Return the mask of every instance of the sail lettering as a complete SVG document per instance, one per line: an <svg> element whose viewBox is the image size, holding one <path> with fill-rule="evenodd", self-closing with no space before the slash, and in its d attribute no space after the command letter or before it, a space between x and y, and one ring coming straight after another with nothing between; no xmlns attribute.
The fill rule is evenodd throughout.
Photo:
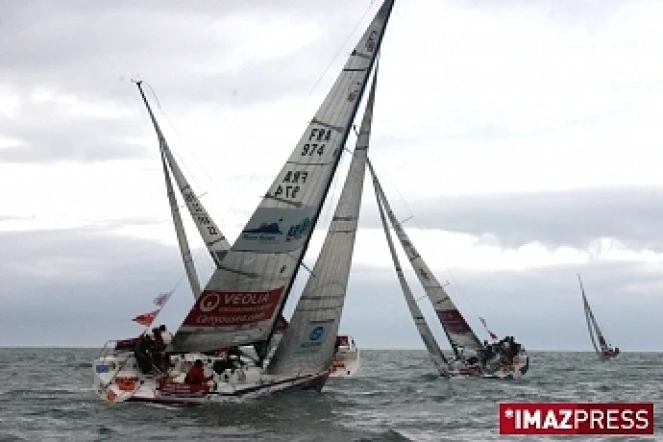
<svg viewBox="0 0 663 442"><path fill-rule="evenodd" d="M306 180L308 176L308 172L306 171L288 171L285 175L282 181L282 182L291 183L306 183Z"/></svg>
<svg viewBox="0 0 663 442"><path fill-rule="evenodd" d="M302 152L302 156L313 156L315 152L319 156L323 155L325 146L325 144L312 143L310 144L304 144Z"/></svg>
<svg viewBox="0 0 663 442"><path fill-rule="evenodd" d="M292 199L296 198L298 193L300 189L300 186L295 186L287 185L285 186L279 185L275 191L274 196L282 198L288 198Z"/></svg>
<svg viewBox="0 0 663 442"><path fill-rule="evenodd" d="M319 128L312 128L309 137L309 141L329 141L331 137L331 133L332 133L331 129Z"/></svg>
<svg viewBox="0 0 663 442"><path fill-rule="evenodd" d="M249 293L245 294L225 294L225 304L260 304L265 303L269 301L269 294L265 293Z"/></svg>

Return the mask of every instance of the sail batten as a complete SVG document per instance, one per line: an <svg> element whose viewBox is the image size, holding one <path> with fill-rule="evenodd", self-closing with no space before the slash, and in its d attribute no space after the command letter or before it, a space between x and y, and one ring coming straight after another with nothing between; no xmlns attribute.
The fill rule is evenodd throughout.
<svg viewBox="0 0 663 442"><path fill-rule="evenodd" d="M443 327L455 355L460 357L461 349L471 349L475 351L483 349L483 345L456 306L436 278L433 273L417 251L409 237L392 211L370 161L368 165L372 176L375 189L383 205L385 211L404 250L417 276L434 308L440 322Z"/></svg>
<svg viewBox="0 0 663 442"><path fill-rule="evenodd" d="M418 305L406 280L399 261L389 229L382 202L380 196L376 190L375 194L379 213L385 235L395 269L408 307L415 324L429 355L440 374L446 374L448 371L448 362L443 354Z"/></svg>
<svg viewBox="0 0 663 442"><path fill-rule="evenodd" d="M312 271L313 276L309 278L293 314L289 327L285 332L267 369L268 374L284 374L293 372L314 373L326 370L331 364L334 357L334 347L343 309L354 248L366 170L367 149L354 150L346 179L321 250ZM365 133L358 138L357 143L368 145L374 105L378 71L376 67L362 123Z"/></svg>
<svg viewBox="0 0 663 442"><path fill-rule="evenodd" d="M173 339L172 344L173 351L206 351L228 346L250 344L269 341L275 329L276 318L281 313L309 244L310 239L337 168L343 148L363 94L393 6L393 0L386 0L360 40L354 51L370 54L369 58L350 56L344 68L368 68L360 71L342 71L280 172L256 210L223 260L223 266L235 270L216 269L205 289ZM258 275L252 279L242 273Z"/></svg>

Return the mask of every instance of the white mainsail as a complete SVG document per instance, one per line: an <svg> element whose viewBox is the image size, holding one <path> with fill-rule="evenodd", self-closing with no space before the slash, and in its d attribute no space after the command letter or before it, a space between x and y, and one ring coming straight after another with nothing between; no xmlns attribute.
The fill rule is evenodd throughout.
<svg viewBox="0 0 663 442"><path fill-rule="evenodd" d="M167 161L190 214L209 252L217 267L220 265L222 259L230 248L230 244L210 216L184 176L172 153L164 136L143 91L141 81L137 81L136 83L145 104L154 127L159 141L160 151ZM194 293L194 297L198 298L200 291Z"/></svg>
<svg viewBox="0 0 663 442"><path fill-rule="evenodd" d="M418 305L406 280L395 249L381 200L377 192L375 192L379 212L382 224L393 262L405 299L417 329L434 364L440 374L445 375L448 371L448 362L443 354Z"/></svg>
<svg viewBox="0 0 663 442"><path fill-rule="evenodd" d="M415 272L432 304L449 340L455 354L459 357L461 348L476 350L483 350L483 346L478 338L448 295L417 251L406 233L392 211L370 162L369 169L372 175L375 191L382 202L385 210L400 242Z"/></svg>
<svg viewBox="0 0 663 442"><path fill-rule="evenodd" d="M305 131L294 150L240 235L211 278L201 295L177 332L171 344L173 351L209 351L224 347L254 343L269 340L273 332L276 318L280 314L304 255L337 167L346 140L382 40L394 0L386 0L360 40L326 98Z"/></svg>
<svg viewBox="0 0 663 442"><path fill-rule="evenodd" d="M598 355L605 353L609 350L609 346L600 328L598 323L593 314L586 296L580 275L577 274L582 294L585 315L590 336L593 345ZM594 336L595 334L598 340L598 346Z"/></svg>
<svg viewBox="0 0 663 442"><path fill-rule="evenodd" d="M361 126L346 180L322 248L288 326L267 369L268 374L303 373L315 373L329 368L334 357L335 343L346 295L347 285L351 266L361 203L375 96L378 68L376 67L373 80Z"/></svg>

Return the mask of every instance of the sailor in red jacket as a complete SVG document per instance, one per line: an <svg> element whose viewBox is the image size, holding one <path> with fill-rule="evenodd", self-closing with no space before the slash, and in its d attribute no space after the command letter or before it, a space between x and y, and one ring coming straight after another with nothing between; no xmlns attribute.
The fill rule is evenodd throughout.
<svg viewBox="0 0 663 442"><path fill-rule="evenodd" d="M213 374L205 378L204 370L204 366L202 360L197 359L194 364L189 370L185 378L185 383L193 385L202 385L209 381L213 379Z"/></svg>

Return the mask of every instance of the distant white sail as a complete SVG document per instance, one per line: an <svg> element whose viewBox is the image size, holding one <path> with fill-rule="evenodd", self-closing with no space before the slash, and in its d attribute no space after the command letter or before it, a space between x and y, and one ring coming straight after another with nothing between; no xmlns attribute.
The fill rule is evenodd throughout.
<svg viewBox="0 0 663 442"><path fill-rule="evenodd" d="M335 343L344 304L354 247L361 203L369 142L377 78L377 66L349 171L323 246L296 307L293 316L267 369L268 374L303 373L314 373L322 371L330 367L334 357Z"/></svg>
<svg viewBox="0 0 663 442"><path fill-rule="evenodd" d="M423 286L446 333L455 354L459 356L461 347L466 349L481 350L483 346L478 338L448 295L417 251L391 209L373 168L369 162L369 168L372 174L375 190L382 202L385 210L401 244L418 278Z"/></svg>
<svg viewBox="0 0 663 442"><path fill-rule="evenodd" d="M380 45L394 0L386 0L350 56L343 70L281 171L245 227L177 332L172 342L172 351L204 351L268 340L273 333L275 322L289 293L339 162L340 156Z"/></svg>
<svg viewBox="0 0 663 442"><path fill-rule="evenodd" d="M384 212L383 205L378 193L376 191L376 199L381 220L395 269L407 304L415 324L430 356L439 373L443 375L448 372L448 362L443 354L418 305L406 280L395 249Z"/></svg>
<svg viewBox="0 0 663 442"><path fill-rule="evenodd" d="M585 315L590 336L593 345L598 355L608 352L610 348L602 332L596 319L593 314L586 296L580 275L577 274L582 294ZM594 336L596 335L598 342L598 346Z"/></svg>

